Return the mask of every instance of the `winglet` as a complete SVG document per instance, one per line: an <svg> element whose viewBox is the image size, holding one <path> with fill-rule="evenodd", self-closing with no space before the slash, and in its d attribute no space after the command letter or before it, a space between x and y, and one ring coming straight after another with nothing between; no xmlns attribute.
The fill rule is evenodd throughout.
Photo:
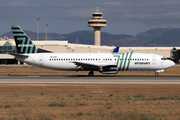
<svg viewBox="0 0 180 120"><path fill-rule="evenodd" d="M118 53L119 49L119 47L117 47L111 52L114 53Z"/></svg>
<svg viewBox="0 0 180 120"><path fill-rule="evenodd" d="M133 50L130 52L133 53L135 51Z"/></svg>

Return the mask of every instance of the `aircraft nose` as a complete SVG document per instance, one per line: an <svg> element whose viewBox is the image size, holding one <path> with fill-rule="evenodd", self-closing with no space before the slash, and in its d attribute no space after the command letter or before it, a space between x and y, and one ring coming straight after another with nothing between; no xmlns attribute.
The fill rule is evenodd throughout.
<svg viewBox="0 0 180 120"><path fill-rule="evenodd" d="M168 64L169 62L169 67L172 67L176 64L174 62L169 60Z"/></svg>

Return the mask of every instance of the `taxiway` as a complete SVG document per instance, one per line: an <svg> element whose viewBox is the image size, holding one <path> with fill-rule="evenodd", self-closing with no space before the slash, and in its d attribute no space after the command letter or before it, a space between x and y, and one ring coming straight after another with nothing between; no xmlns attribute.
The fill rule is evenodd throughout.
<svg viewBox="0 0 180 120"><path fill-rule="evenodd" d="M176 76L164 75L156 77L152 75L97 75L90 77L86 75L0 75L0 83L149 83L172 84L180 84L180 76Z"/></svg>

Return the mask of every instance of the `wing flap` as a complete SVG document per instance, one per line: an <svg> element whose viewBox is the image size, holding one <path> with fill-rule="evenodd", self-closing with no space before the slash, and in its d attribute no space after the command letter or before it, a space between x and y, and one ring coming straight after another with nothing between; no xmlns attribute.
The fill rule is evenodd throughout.
<svg viewBox="0 0 180 120"><path fill-rule="evenodd" d="M100 66L93 64L80 62L71 62L76 64L74 65L80 66L84 69L99 69L100 67Z"/></svg>

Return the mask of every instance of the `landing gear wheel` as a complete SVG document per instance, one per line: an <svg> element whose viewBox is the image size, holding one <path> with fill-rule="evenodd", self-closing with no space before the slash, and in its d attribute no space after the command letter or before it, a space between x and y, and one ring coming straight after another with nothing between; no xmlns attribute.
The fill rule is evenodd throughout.
<svg viewBox="0 0 180 120"><path fill-rule="evenodd" d="M91 70L89 73L89 76L93 76L94 74L93 70L92 72Z"/></svg>
<svg viewBox="0 0 180 120"><path fill-rule="evenodd" d="M155 73L155 76L158 77L160 75L157 73Z"/></svg>

